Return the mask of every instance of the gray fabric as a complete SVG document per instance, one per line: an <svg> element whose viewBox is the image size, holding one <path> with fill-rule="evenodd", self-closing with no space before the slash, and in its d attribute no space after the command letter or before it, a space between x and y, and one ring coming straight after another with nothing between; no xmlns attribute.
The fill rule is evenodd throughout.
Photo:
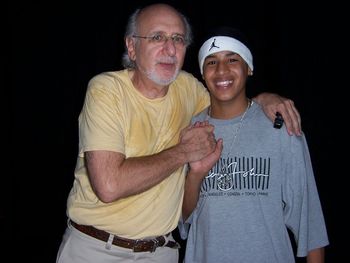
<svg viewBox="0 0 350 263"><path fill-rule="evenodd" d="M231 153L227 158L227 153L230 149L230 142L239 123L240 117L226 121L209 119L210 123L214 124L216 138L224 138L224 150L221 158L202 183L200 199L195 210L185 224L179 223L180 234L183 239L187 239L185 262L216 263L220 262L241 263L276 263L285 263L296 262L287 228L291 230L297 244L297 256L306 256L309 250L328 245L328 238L323 215L315 182L308 148L305 137L289 136L286 131L284 126L280 129L274 129L272 123L265 115L260 106L255 103L246 114L243 125L238 134ZM195 117L193 121L206 119L206 111ZM219 173L224 164L228 164L228 171Z"/></svg>

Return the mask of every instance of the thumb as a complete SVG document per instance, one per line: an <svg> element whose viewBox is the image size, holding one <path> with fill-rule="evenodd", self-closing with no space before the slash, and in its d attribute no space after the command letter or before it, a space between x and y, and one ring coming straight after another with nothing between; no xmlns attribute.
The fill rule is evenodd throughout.
<svg viewBox="0 0 350 263"><path fill-rule="evenodd" d="M215 149L215 153L219 155L220 156L223 149L223 139L221 138L217 140L216 148Z"/></svg>

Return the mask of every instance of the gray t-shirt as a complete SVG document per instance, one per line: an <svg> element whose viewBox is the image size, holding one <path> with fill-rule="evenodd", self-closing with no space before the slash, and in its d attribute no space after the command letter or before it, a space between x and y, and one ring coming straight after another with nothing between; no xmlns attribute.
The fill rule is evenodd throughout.
<svg viewBox="0 0 350 263"><path fill-rule="evenodd" d="M284 126L280 129L274 129L271 122L266 116L259 105L254 103L249 109L241 123L241 116L230 120L209 119L210 124L215 125L215 136L224 140L223 152L219 160L202 183L199 200L196 208L185 223L180 222L179 226L181 237L187 240L185 262L212 263L228 262L233 263L290 263L295 262L295 258L287 227L293 235L297 246L297 256L306 256L309 250L328 245L328 238L321 206L314 178L308 147L304 136L300 137L288 135ZM194 117L193 121L207 119L207 110ZM231 144L237 130L235 143Z"/></svg>

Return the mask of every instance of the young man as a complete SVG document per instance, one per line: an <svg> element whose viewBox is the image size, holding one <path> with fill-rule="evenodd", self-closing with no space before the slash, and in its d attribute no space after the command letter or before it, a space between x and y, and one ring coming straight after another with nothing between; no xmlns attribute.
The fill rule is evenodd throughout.
<svg viewBox="0 0 350 263"><path fill-rule="evenodd" d="M213 134L213 126L207 126L194 129L186 128L190 123L191 118L209 105L209 96L203 85L189 73L181 71L187 47L191 39L190 27L185 17L169 5L155 4L136 11L130 18L126 29L125 40L127 55L124 59L125 70L100 74L90 81L82 111L79 118L79 154L76 167L74 184L68 198L67 206L68 226L58 253L57 262L63 263L112 262L178 262L178 245L172 237L171 233L177 226L181 213L186 163L196 161L219 149ZM298 115L290 101L273 95L260 97L260 104L272 100L266 108L271 116L278 110L284 113L286 123L296 134L300 126Z"/></svg>
<svg viewBox="0 0 350 263"><path fill-rule="evenodd" d="M185 254L185 263L216 263L220 262L241 263L290 263L296 262L287 228L293 233L297 246L297 257L307 257L307 263L324 263L324 246L329 244L323 215L316 186L305 136L297 137L288 135L285 128L274 129L260 106L246 96L246 79L253 74L253 58L246 40L238 30L225 27L219 27L210 31L199 51L199 63L201 72L210 93L211 105L193 119L194 129L210 124L215 126L214 135L223 146L222 152L216 151L200 161L190 163L189 171L186 178L183 208L183 221L179 224L181 236L188 239Z"/></svg>

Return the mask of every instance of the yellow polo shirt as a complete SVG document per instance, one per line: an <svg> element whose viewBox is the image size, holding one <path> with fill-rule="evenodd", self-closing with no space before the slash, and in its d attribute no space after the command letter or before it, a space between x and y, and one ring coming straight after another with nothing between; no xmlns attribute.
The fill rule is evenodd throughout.
<svg viewBox="0 0 350 263"><path fill-rule="evenodd" d="M189 73L182 71L176 79L170 86L166 96L161 98L153 99L146 98L134 88L127 70L103 73L95 76L89 83L83 108L79 117L79 153L75 173L75 180L68 198L67 214L74 221L80 224L92 225L113 234L132 239L163 235L176 229L181 212L185 174L185 168L181 167L159 184L144 192L110 203L102 203L92 190L84 163L84 151L105 150L119 152L125 154L126 158L148 155L157 153L178 143L180 131L189 124L192 117L208 106L210 102L207 90L201 83Z"/></svg>

